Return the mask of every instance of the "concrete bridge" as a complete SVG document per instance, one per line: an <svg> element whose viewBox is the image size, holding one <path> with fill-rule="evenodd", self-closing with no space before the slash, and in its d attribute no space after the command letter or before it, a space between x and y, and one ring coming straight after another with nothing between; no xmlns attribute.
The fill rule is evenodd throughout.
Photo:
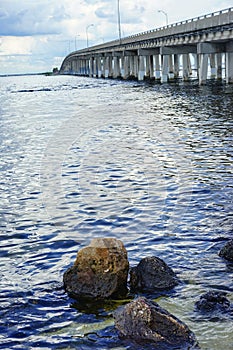
<svg viewBox="0 0 233 350"><path fill-rule="evenodd" d="M233 83L233 7L220 11L148 31L90 47L73 52L66 56L61 66L60 71L61 74L72 74L100 78L138 79L140 81L146 79L153 79L161 81L162 83L178 78L182 78L185 82L194 77L198 79L200 84L205 84L208 78L219 79L223 79L228 83Z"/></svg>

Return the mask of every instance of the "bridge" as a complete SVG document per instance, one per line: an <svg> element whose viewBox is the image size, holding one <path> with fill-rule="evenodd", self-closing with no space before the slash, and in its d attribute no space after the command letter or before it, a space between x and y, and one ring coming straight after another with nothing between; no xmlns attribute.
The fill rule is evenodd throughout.
<svg viewBox="0 0 233 350"><path fill-rule="evenodd" d="M208 78L217 79L222 79L228 83L233 83L233 7L220 11L187 20L126 37L72 52L66 56L62 63L60 70L60 74L72 74L100 78L108 78L137 79L141 81L145 79L152 79L157 80L163 83L179 78L185 81L195 78L199 80L199 84L205 84Z"/></svg>

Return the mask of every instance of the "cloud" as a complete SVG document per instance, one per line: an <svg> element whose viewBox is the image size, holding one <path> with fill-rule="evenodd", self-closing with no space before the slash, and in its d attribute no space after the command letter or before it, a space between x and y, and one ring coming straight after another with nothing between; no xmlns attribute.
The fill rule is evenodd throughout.
<svg viewBox="0 0 233 350"><path fill-rule="evenodd" d="M0 41L0 74L19 72L35 72L53 69L55 62L58 66L69 52L86 47L86 29L88 25L95 24L88 31L89 42L90 46L95 44L112 40L118 38L117 0L11 0L0 0ZM166 12L171 23L205 14L232 6L232 0L197 0L193 2L185 0L160 0L119 0L122 36L126 36L162 26L166 23L166 18L162 13L158 13L159 8Z"/></svg>
<svg viewBox="0 0 233 350"><path fill-rule="evenodd" d="M61 25L62 21L66 20L70 17L66 12L64 6L58 3L55 7L53 2L42 1L32 2L24 1L20 2L21 6L19 8L19 2L11 1L7 2L3 1L0 11L1 24L0 29L0 35L25 36L41 35L50 34L57 34L61 32ZM11 7L13 2L15 6Z"/></svg>

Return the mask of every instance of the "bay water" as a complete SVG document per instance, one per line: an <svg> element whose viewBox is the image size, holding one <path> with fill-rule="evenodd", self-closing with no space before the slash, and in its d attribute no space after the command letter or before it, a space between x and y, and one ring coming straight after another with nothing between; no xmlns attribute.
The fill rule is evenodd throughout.
<svg viewBox="0 0 233 350"><path fill-rule="evenodd" d="M157 256L164 260L178 275L181 283L171 291L150 297L187 324L196 336L202 349L209 350L233 349L233 321L226 315L202 315L195 310L195 303L202 294L210 290L224 291L233 303L233 266L218 256L219 249L233 236L233 180L233 86L210 81L206 86L198 86L197 82L164 84L97 79L73 76L36 76L12 76L0 78L0 139L1 143L0 172L1 195L0 208L1 221L0 270L0 349L135 349L130 342L120 340L114 328L112 311L121 304L118 300L92 305L83 305L68 297L63 288L62 278L65 271L75 260L77 251L88 244L93 237L113 237L122 240L127 250L130 265L134 266L144 257Z"/></svg>

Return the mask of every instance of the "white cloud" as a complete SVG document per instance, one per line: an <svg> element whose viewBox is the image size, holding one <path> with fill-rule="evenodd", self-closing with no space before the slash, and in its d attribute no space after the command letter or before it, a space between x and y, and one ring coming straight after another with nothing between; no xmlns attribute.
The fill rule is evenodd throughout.
<svg viewBox="0 0 233 350"><path fill-rule="evenodd" d="M93 45L105 41L109 41L118 37L117 16L117 0L5 0L1 0L0 7L0 55L1 63L0 74L26 72L29 68L31 72L35 72L51 70L55 63L58 67L66 55L73 50L86 47L86 30L89 23L95 26L88 28L89 45ZM156 0L120 0L121 23L123 36L140 32L164 25L166 21L164 14L158 12L159 8L168 14L169 22L175 22L232 6L232 0L197 0L193 2L185 0L163 0L163 2Z"/></svg>

